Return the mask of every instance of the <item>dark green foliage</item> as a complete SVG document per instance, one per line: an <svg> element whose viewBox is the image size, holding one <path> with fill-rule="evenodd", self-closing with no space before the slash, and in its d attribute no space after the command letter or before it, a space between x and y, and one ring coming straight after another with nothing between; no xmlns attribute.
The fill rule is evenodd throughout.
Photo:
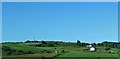
<svg viewBox="0 0 120 59"><path fill-rule="evenodd" d="M82 41L81 46L85 46L89 45L89 43L85 43L83 42Z"/></svg>
<svg viewBox="0 0 120 59"><path fill-rule="evenodd" d="M106 47L105 50L110 50L111 48L110 47Z"/></svg>
<svg viewBox="0 0 120 59"><path fill-rule="evenodd" d="M54 44L50 43L49 42L48 47L54 47Z"/></svg>
<svg viewBox="0 0 120 59"><path fill-rule="evenodd" d="M8 51L11 50L10 48L6 46L2 46L2 50Z"/></svg>
<svg viewBox="0 0 120 59"><path fill-rule="evenodd" d="M89 49L87 48L85 49L82 50L84 51L89 51Z"/></svg>
<svg viewBox="0 0 120 59"><path fill-rule="evenodd" d="M29 43L32 42L28 40L24 43Z"/></svg>
<svg viewBox="0 0 120 59"><path fill-rule="evenodd" d="M25 52L21 50L17 50L19 51L16 51L15 55L24 55L25 53Z"/></svg>
<svg viewBox="0 0 120 59"><path fill-rule="evenodd" d="M44 41L40 41L43 43L41 44L46 44L46 42Z"/></svg>
<svg viewBox="0 0 120 59"><path fill-rule="evenodd" d="M58 42L53 43L56 45L58 45Z"/></svg>
<svg viewBox="0 0 120 59"><path fill-rule="evenodd" d="M86 46L86 44L84 43L80 44L83 46Z"/></svg>
<svg viewBox="0 0 120 59"><path fill-rule="evenodd" d="M2 54L5 55L10 55L16 52L17 51L6 46L2 46Z"/></svg>
<svg viewBox="0 0 120 59"><path fill-rule="evenodd" d="M45 52L48 53L52 53L53 51L46 50Z"/></svg>
<svg viewBox="0 0 120 59"><path fill-rule="evenodd" d="M47 44L37 44L34 46L39 47L54 47L54 44L50 43L45 43Z"/></svg>
<svg viewBox="0 0 120 59"><path fill-rule="evenodd" d="M92 46L95 47L96 47L96 43L93 43Z"/></svg>
<svg viewBox="0 0 120 59"><path fill-rule="evenodd" d="M10 55L13 53L9 51L5 54Z"/></svg>
<svg viewBox="0 0 120 59"><path fill-rule="evenodd" d="M61 47L72 46L76 47L85 46L89 45L89 43L85 43L83 42L81 43L78 39L76 43L69 42L55 41L42 41L44 40L40 41L34 41L36 40L32 41L27 40L26 43L29 43L34 42L32 43L36 42L41 43L43 44L38 44L33 46L42 47L55 47L53 46ZM102 48L102 46L107 47L116 48L120 48L120 43L118 42L109 42L105 41L101 43L96 43L98 44L94 43L91 45L95 47L97 46L101 46Z"/></svg>
<svg viewBox="0 0 120 59"><path fill-rule="evenodd" d="M66 50L62 50L62 53L66 52L64 51Z"/></svg>
<svg viewBox="0 0 120 59"><path fill-rule="evenodd" d="M31 51L27 51L21 50L10 49L12 48L6 46L2 46L2 54L5 55L18 55L31 54L35 54Z"/></svg>
<svg viewBox="0 0 120 59"><path fill-rule="evenodd" d="M77 44L80 48L81 44L81 43L78 39L77 41Z"/></svg>
<svg viewBox="0 0 120 59"><path fill-rule="evenodd" d="M78 44L82 43L78 40L77 39L77 44Z"/></svg>
<svg viewBox="0 0 120 59"><path fill-rule="evenodd" d="M34 52L30 51L26 51L25 54L34 54Z"/></svg>
<svg viewBox="0 0 120 59"><path fill-rule="evenodd" d="M29 41L23 42L19 43L21 42L4 43L2 47L4 53L2 54L5 56L21 55L26 55L39 54L43 54L41 53L46 54L52 54L56 52L54 51L57 51L61 53L66 53L67 49L69 51L70 50L77 51L81 52L79 51L89 52L89 48L85 47L88 45L90 44L88 43L81 42L83 43L81 43L78 39L77 42L66 42L52 41L31 41L27 40ZM109 53L108 49L109 50L111 50L114 48L111 49L111 47L114 47L116 49L118 46L119 48L119 43L113 42L104 42L97 44L95 43L91 44L95 47L97 47L97 51L100 47L101 49L101 50L96 52L105 52L102 50L104 50L108 51L105 53ZM63 48L58 48L58 47L62 47ZM51 49L52 46L53 49ZM107 48L102 48L105 47ZM79 49L78 47L79 45Z"/></svg>
<svg viewBox="0 0 120 59"><path fill-rule="evenodd" d="M44 47L43 44L36 44L33 46L40 47Z"/></svg>
<svg viewBox="0 0 120 59"><path fill-rule="evenodd" d="M110 42L104 41L106 42L102 42L103 46L114 48L120 48L120 42Z"/></svg>
<svg viewBox="0 0 120 59"><path fill-rule="evenodd" d="M103 44L101 43L97 43L97 46L103 46Z"/></svg>

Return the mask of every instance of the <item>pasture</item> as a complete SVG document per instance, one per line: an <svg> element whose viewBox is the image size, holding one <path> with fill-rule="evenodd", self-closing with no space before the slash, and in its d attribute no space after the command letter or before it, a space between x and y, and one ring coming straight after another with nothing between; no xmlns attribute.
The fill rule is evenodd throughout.
<svg viewBox="0 0 120 59"><path fill-rule="evenodd" d="M44 58L48 59L46 58L54 59L58 59L62 58L62 59L71 57L71 58L75 59L73 58L90 59L95 59L93 58L98 59L104 59L108 58L108 59L112 58L117 59L118 57L118 49L116 48L111 48L110 50L106 51L103 49L105 47L98 47L96 48L102 49L104 50L99 51L99 50L92 52L88 50L89 51L85 51L83 50L87 48L84 46L80 47L72 46L73 47L69 46L63 46L47 47L43 47L33 46L36 44L40 44L38 43L6 43L1 45L3 46L1 47L6 47L3 49L2 58L3 59L12 59L12 58L16 59L14 58L19 59L17 58L27 59L27 58L31 59L35 58L33 59L41 59L39 58L44 59ZM109 51L114 51L114 53L110 53Z"/></svg>

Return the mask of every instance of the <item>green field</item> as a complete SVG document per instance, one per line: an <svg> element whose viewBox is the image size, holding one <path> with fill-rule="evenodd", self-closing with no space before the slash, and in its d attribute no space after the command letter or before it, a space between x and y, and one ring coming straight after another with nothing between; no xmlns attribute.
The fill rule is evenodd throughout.
<svg viewBox="0 0 120 59"><path fill-rule="evenodd" d="M70 51L68 52L58 56L59 57L89 57L87 56L92 57L117 57L119 55L115 54L103 53L91 52L78 51Z"/></svg>
<svg viewBox="0 0 120 59"><path fill-rule="evenodd" d="M3 56L2 54L3 59L12 59L14 56L14 59L16 58L17 59L21 57L23 59L30 58L28 59L32 58L30 59L35 58L35 59L39 58L37 59L44 58L42 59L47 58L56 59L60 58L65 59L63 58L68 58L70 57L74 59L75 58L79 58L86 59L84 58L90 59L90 58L94 59L95 58L100 59L104 58L102 59L106 58L110 59L111 58L116 58L118 57L118 53L110 53L107 51L96 51L92 52L88 51L84 51L84 49L87 47L73 47L75 46L71 47L70 46L68 47L41 47L31 46L31 44L33 44L33 45L36 43L26 43L28 44L24 43L5 43L7 44L2 44L2 46L9 47L9 50L7 47L7 50L3 50L3 54L2 52ZM118 49L114 48L111 48L111 51L118 52ZM104 47L100 47L98 48L102 48ZM37 42L36 44L38 44ZM63 51L64 49L64 53ZM57 54L56 52L57 50Z"/></svg>

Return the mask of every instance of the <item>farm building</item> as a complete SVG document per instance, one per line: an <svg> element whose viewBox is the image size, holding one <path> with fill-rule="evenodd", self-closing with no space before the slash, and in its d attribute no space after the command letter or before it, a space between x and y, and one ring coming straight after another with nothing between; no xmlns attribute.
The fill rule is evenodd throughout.
<svg viewBox="0 0 120 59"><path fill-rule="evenodd" d="M95 51L95 49L96 48L92 47L91 46L90 51Z"/></svg>
<svg viewBox="0 0 120 59"><path fill-rule="evenodd" d="M87 45L88 48L89 46L89 48L93 46L91 45Z"/></svg>

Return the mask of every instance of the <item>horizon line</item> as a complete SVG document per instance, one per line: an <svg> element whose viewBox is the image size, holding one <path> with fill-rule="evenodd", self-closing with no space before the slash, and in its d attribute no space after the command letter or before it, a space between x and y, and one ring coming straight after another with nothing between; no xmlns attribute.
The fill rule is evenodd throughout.
<svg viewBox="0 0 120 59"><path fill-rule="evenodd" d="M96 43L109 42L120 42L118 41L107 41L107 40L99 42L85 42L78 40L82 43ZM60 40L29 40L30 41L56 41L60 42ZM0 43L11 42L26 42L27 40L25 41L4 41L0 42ZM75 42L73 43L77 42L77 40L75 41L62 41L61 39L61 42Z"/></svg>

